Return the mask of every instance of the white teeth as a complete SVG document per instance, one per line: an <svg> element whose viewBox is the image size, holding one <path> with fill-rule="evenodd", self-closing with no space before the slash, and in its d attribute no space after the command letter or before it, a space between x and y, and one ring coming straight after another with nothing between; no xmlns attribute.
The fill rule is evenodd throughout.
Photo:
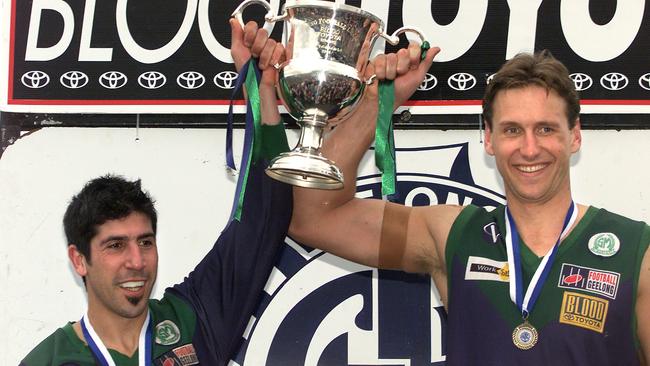
<svg viewBox="0 0 650 366"><path fill-rule="evenodd" d="M527 173L535 172L544 168L544 165L539 165L525 166L521 165L517 167L519 168L518 169L524 172L529 172Z"/></svg>
<svg viewBox="0 0 650 366"><path fill-rule="evenodd" d="M131 282L127 282L120 284L120 287L128 289L138 288L144 286L144 281L129 281Z"/></svg>

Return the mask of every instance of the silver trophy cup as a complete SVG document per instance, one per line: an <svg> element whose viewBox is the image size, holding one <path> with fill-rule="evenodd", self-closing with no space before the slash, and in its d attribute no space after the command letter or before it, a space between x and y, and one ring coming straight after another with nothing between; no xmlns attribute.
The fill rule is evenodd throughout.
<svg viewBox="0 0 650 366"><path fill-rule="evenodd" d="M242 12L250 4L260 4L267 9L265 29L269 30L273 22L284 21L284 42L287 59L279 68L278 93L285 108L301 127L301 133L297 145L292 151L284 153L272 160L266 171L269 176L289 184L310 188L327 189L339 189L343 187L343 175L335 163L322 156L320 149L325 127L336 125L345 119L355 107L358 102L366 84L362 79L375 41L380 36L395 46L399 41L398 35L408 31L415 32L423 42L422 34L413 28L402 27L389 36L384 31L384 23L371 13L352 6L325 1L309 0L287 0L280 16L273 16L269 2L262 0L245 0L233 13L243 26Z"/></svg>

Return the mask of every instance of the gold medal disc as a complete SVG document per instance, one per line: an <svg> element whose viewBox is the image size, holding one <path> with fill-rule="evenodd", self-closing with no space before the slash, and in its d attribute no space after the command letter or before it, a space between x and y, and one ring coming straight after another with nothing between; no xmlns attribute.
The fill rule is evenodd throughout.
<svg viewBox="0 0 650 366"><path fill-rule="evenodd" d="M512 338L514 345L518 348L522 350L527 350L533 347L537 343L538 339L538 332L528 321L524 321L524 322L515 328L512 334Z"/></svg>

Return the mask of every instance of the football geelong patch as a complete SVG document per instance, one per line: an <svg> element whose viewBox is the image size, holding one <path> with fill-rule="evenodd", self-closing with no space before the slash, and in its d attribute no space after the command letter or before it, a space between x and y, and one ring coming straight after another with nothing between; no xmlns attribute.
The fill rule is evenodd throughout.
<svg viewBox="0 0 650 366"><path fill-rule="evenodd" d="M558 287L572 289L576 289L605 296L615 300L620 280L620 273L607 271L586 267L579 266L567 263L563 263L558 284Z"/></svg>

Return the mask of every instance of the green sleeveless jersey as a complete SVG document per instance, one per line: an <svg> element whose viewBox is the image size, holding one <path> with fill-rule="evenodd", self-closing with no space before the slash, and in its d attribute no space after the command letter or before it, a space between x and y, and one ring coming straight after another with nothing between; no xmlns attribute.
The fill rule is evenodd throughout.
<svg viewBox="0 0 650 366"><path fill-rule="evenodd" d="M448 365L486 365L509 364L544 365L637 365L639 344L636 332L635 303L641 262L650 242L650 227L644 223L631 220L604 210L591 207L566 238L560 244L553 265L527 321L538 330L539 338L535 346L527 350L521 350L514 345L512 337L514 328L523 322L521 313L509 297L509 271L504 235L505 231L504 205L490 211L474 206L468 206L461 213L451 228L446 249L448 284L448 323L446 344ZM520 247L524 292L541 260L523 242Z"/></svg>
<svg viewBox="0 0 650 366"><path fill-rule="evenodd" d="M196 316L192 308L186 302L167 291L162 300L149 300L149 308L151 312L153 328L153 338L152 360L155 365L195 365L199 363L193 343L195 332ZM22 362L26 365L45 365L88 366L97 364L95 359L89 347L79 339L70 322L65 325L58 329L38 345ZM110 349L108 350L117 365L131 366L138 366L138 350L130 357Z"/></svg>

